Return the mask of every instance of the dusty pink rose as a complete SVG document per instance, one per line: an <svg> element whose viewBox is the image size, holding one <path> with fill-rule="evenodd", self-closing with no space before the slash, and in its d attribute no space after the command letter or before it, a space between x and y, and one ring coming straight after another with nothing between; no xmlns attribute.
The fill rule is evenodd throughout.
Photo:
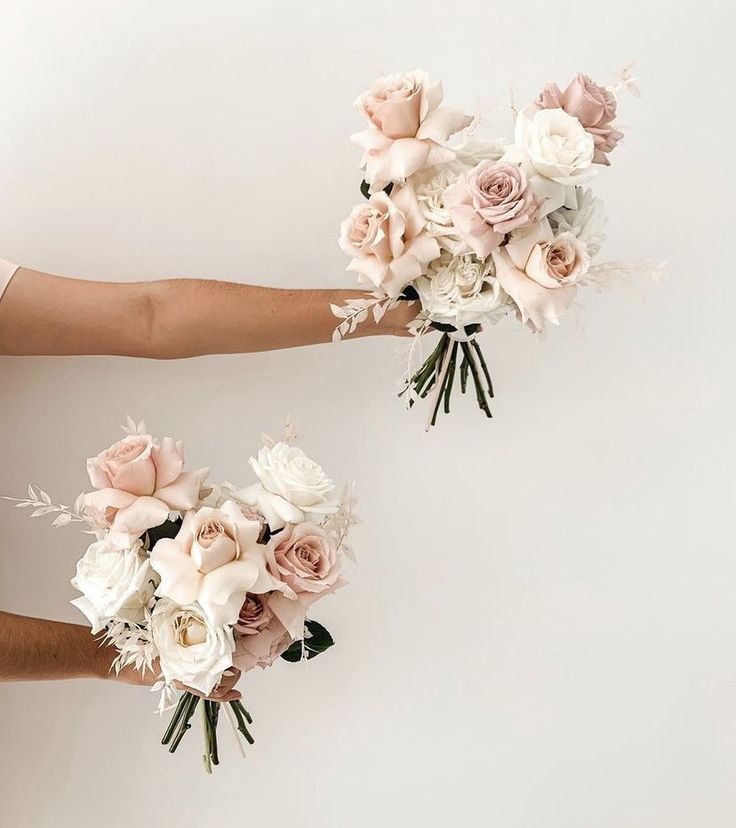
<svg viewBox="0 0 736 828"><path fill-rule="evenodd" d="M182 443L166 437L157 444L150 435L130 435L94 457L87 460L87 468L91 483L98 490L85 495L85 504L105 516L114 529L138 536L147 530L164 522L170 511L187 511L197 503L200 489L208 474L208 468L190 472L183 471L184 460Z"/></svg>
<svg viewBox="0 0 736 828"><path fill-rule="evenodd" d="M339 244L344 253L353 257L347 269L357 273L360 281L371 283L391 297L397 297L406 285L426 272L427 265L441 253L437 240L428 234L425 222L412 187L407 185L393 191L390 197L382 192L373 194L368 201L355 207L348 218L342 222Z"/></svg>
<svg viewBox="0 0 736 828"><path fill-rule="evenodd" d="M309 523L302 523L295 526L288 526L274 537L267 547L267 569L274 579L282 582L287 587L283 590L287 596L296 596L303 593L320 593L332 588L339 578L339 562L335 549L326 532L321 528Z"/></svg>
<svg viewBox="0 0 736 828"><path fill-rule="evenodd" d="M233 655L233 665L244 672L250 670L257 666L263 668L270 666L288 647L294 639L276 617L272 617L267 624L254 635L235 635L235 651Z"/></svg>
<svg viewBox="0 0 736 828"><path fill-rule="evenodd" d="M361 164L365 169L366 179L371 186L371 192L382 190L391 182L401 182L425 165L433 164L454 159L454 153L442 146L450 136L468 126L473 119L461 112L440 106L443 96L441 83L431 83L427 74L419 69L413 72L395 74L377 79L370 89L360 95L355 103L356 108L370 123L369 129L351 136L351 140L365 150Z"/></svg>
<svg viewBox="0 0 736 828"><path fill-rule="evenodd" d="M548 221L544 220L528 229L513 234L505 246L492 253L496 271L496 277L503 289L517 305L522 321L536 331L542 330L546 321L556 324L575 297L577 288L576 282L587 272L590 260L584 245L573 234L566 232L554 237Z"/></svg>
<svg viewBox="0 0 736 828"><path fill-rule="evenodd" d="M594 138L595 149L593 161L600 164L610 164L606 154L612 151L623 137L623 134L611 125L617 114L617 102L613 93L592 81L588 76L579 73L562 93L556 84L549 84L543 89L535 103L536 109L562 109L577 118L585 129Z"/></svg>
<svg viewBox="0 0 736 828"><path fill-rule="evenodd" d="M273 613L268 604L268 594L256 594L248 593L242 606L237 621L234 626L234 633L241 635L255 635L273 619Z"/></svg>
<svg viewBox="0 0 736 828"><path fill-rule="evenodd" d="M461 175L457 182L446 190L443 199L459 235L479 258L484 259L501 243L505 234L532 221L537 211L537 202L520 165L502 160L483 160L470 171Z"/></svg>
<svg viewBox="0 0 736 828"><path fill-rule="evenodd" d="M267 571L274 583L274 591L268 598L268 608L294 639L302 637L307 610L313 603L342 586L344 582L339 576L340 562L333 544L323 529L311 523L305 522L295 525L289 524L280 532L273 536L266 548Z"/></svg>

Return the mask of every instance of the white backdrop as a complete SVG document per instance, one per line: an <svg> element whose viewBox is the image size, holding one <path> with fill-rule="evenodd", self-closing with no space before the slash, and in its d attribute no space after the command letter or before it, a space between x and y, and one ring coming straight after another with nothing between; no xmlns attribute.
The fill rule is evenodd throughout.
<svg viewBox="0 0 736 828"><path fill-rule="evenodd" d="M243 689L255 719L256 747L243 763L223 730L224 764L211 779L201 769L199 734L190 736L173 759L161 748L153 697L135 688L93 682L0 686L0 799L8 826L265 824L321 827L486 825L514 828L677 828L733 826L736 806L736 564L733 546L734 276L725 227L733 212L732 14L721 1L492 3L487 0L293 3L4 0L0 20L0 255L41 269L114 280L192 274L283 286L353 285L335 241L338 223L357 199L358 155L347 135L361 126L350 103L378 72L422 67L444 81L447 100L457 106L506 97L512 82L517 100L526 102L547 81L565 83L578 68L606 83L621 64L636 56L644 99L625 98L620 118L632 131L598 181L610 208L608 256L668 258L671 280L609 295L585 295L581 330L571 316L542 343L509 321L483 337L499 395L489 424L467 399L432 435L392 397L395 341L372 340L253 356L215 357L167 364L101 359L1 359L0 491L17 494L32 480L67 501L85 486L84 459L115 439L124 413L146 418L151 430L184 438L191 467L212 464L215 479L242 477L261 430L278 431L289 412L301 427L303 445L337 478L358 477L364 523L354 537L361 556L350 586L318 608L340 645L305 669L289 665L248 677ZM7 507L0 516L0 607L17 612L79 621L69 581L83 538L73 529L57 532Z"/></svg>

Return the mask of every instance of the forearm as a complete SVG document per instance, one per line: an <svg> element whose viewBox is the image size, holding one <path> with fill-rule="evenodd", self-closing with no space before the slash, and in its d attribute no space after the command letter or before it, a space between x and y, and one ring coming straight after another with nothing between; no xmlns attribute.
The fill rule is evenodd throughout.
<svg viewBox="0 0 736 828"><path fill-rule="evenodd" d="M360 291L332 290L284 290L211 280L177 279L140 283L107 283L64 278L21 268L12 280L0 304L0 355L115 355L169 359L211 354L251 352L328 342L338 322L330 310L330 303L341 304L347 298L360 295ZM403 303L376 325L371 318L358 327L356 335L401 334L416 310Z"/></svg>
<svg viewBox="0 0 736 828"><path fill-rule="evenodd" d="M150 284L155 310L151 347L158 357L175 358L201 355L266 351L329 342L340 320L331 313L330 304L341 305L345 299L362 295L359 291L328 289L280 289L204 280L166 280ZM357 335L400 334L411 317L400 307L377 326L371 317L356 331Z"/></svg>
<svg viewBox="0 0 736 828"><path fill-rule="evenodd" d="M104 678L110 676L110 668L116 652L110 645L101 645L98 637L92 636L89 628L79 625L21 616L0 611L0 681L52 680L78 678Z"/></svg>

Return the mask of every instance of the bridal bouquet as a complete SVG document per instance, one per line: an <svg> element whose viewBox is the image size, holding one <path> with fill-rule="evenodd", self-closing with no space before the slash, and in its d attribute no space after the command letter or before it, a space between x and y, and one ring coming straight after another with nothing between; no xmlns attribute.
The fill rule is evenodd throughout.
<svg viewBox="0 0 736 828"><path fill-rule="evenodd" d="M401 390L410 405L432 393L427 427L434 425L441 406L448 412L456 373L463 393L472 378L478 405L489 418L493 388L487 364L476 338L483 326L512 315L533 332L541 332L547 323L558 324L581 287L657 266L593 262L602 247L606 217L603 203L590 188L599 168L610 165L609 156L624 136L615 125L618 93L624 88L639 95L628 66L613 85L605 89L580 73L562 90L554 83L544 87L535 101L519 112L512 106L513 136L480 137L481 120L442 106L443 88L421 70L381 77L354 104L369 126L351 138L363 151L361 192L365 198L342 223L339 242L360 282L373 287L368 295L331 308L341 322L333 335L338 340L372 315L376 323L401 300L419 300L422 310L409 328L416 335ZM442 332L438 344L422 365L415 367L421 335L431 328ZM453 148L447 144L452 135L463 135Z"/></svg>
<svg viewBox="0 0 736 828"><path fill-rule="evenodd" d="M251 745L251 717L239 700L223 704L205 699L233 666L242 671L269 667L280 657L290 663L312 658L334 644L327 629L307 617L314 603L342 586L341 556L352 556L346 537L355 520L351 489L335 499L333 484L320 467L293 444L293 429L281 443L268 439L249 464L259 481L241 489L228 483L207 486L208 469L185 471L182 443L168 437L156 441L129 418L126 437L86 462L93 491L79 495L73 508L53 504L46 492L30 486L27 498L11 498L19 508L31 507L33 517L55 513L55 527L79 521L95 539L78 563L72 584L82 595L71 602L88 618L93 631L118 648L115 670L130 665L159 677L153 688L162 691L160 710L166 709L178 689L184 689L162 742L173 752L178 747L198 707L202 714L205 739L204 763L209 772L218 762L217 726L221 706L232 724Z"/></svg>

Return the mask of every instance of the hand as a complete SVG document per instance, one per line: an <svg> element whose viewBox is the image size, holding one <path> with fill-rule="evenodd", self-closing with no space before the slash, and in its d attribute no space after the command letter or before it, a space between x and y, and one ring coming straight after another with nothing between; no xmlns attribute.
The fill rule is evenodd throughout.
<svg viewBox="0 0 736 828"><path fill-rule="evenodd" d="M199 691L178 682L174 682L177 688L208 700L223 703L241 699L241 693L234 688L241 676L241 672L238 668L232 667L224 673L220 683L207 697ZM154 662L154 669L143 672L132 665L125 666L116 676L114 670L109 674L109 678L125 683L141 686L152 686L158 678L159 674L157 662Z"/></svg>

